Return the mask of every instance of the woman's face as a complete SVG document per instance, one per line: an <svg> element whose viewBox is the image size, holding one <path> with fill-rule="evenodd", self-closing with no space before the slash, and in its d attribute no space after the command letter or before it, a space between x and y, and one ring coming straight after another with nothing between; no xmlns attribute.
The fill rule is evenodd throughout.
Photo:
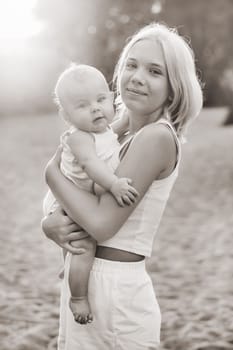
<svg viewBox="0 0 233 350"><path fill-rule="evenodd" d="M148 39L144 39L135 43L128 53L123 70L120 76L120 91L122 99L128 109L135 113L143 115L160 114L167 102L169 93L169 87L166 66L163 53L160 45L156 42Z"/></svg>

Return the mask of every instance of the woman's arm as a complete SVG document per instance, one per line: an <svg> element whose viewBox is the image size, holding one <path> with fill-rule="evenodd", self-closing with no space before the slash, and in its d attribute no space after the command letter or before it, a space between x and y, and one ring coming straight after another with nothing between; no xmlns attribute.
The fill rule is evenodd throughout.
<svg viewBox="0 0 233 350"><path fill-rule="evenodd" d="M127 219L154 180L158 178L161 172L169 168L175 161L176 148L174 140L168 129L161 125L151 124L142 129L135 137L115 174L120 177L128 177L132 179L133 185L139 193L139 197L137 203L131 206L119 207L114 199L109 193L105 193L99 198L88 192L80 189L62 175L59 169L59 162L54 160L47 166L46 177L49 186L60 203L68 215L99 242L103 241L110 238L117 232Z"/></svg>

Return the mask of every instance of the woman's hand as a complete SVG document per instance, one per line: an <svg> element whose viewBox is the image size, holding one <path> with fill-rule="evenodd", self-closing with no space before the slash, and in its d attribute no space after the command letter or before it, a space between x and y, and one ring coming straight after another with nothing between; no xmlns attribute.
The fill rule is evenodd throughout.
<svg viewBox="0 0 233 350"><path fill-rule="evenodd" d="M76 248L71 245L72 241L78 240L88 236L88 234L82 230L82 228L78 225L71 219L68 217L61 207L58 207L52 214L46 217L42 221L42 228L47 237L52 240L61 247L65 249L73 254L82 254L86 251L81 248Z"/></svg>

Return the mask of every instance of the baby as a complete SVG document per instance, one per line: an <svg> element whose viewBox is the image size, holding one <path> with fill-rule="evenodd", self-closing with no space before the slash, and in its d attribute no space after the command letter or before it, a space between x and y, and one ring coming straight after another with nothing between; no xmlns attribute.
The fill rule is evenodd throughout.
<svg viewBox="0 0 233 350"><path fill-rule="evenodd" d="M126 123L124 118L117 120L110 126L114 117L113 96L102 73L94 67L85 65L73 65L62 73L57 82L55 89L56 99L62 116L70 127L61 137L62 152L61 161L61 170L66 177L82 188L98 195L105 191L110 191L120 206L129 205L134 203L139 193L130 185L130 179L117 177L114 172L119 163L119 153L120 147L117 136L125 131ZM70 307L76 321L84 325L93 319L87 297L89 275L95 254L96 243L86 232L82 241L86 252L81 255L72 255L69 274L69 283L71 296L70 301ZM44 201L44 209L46 216L60 206L50 190ZM75 240L71 243L75 247Z"/></svg>

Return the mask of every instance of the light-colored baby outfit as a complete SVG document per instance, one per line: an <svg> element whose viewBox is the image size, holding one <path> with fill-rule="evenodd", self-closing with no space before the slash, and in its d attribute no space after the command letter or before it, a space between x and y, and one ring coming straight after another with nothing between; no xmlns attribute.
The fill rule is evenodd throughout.
<svg viewBox="0 0 233 350"><path fill-rule="evenodd" d="M93 181L88 176L86 172L80 167L79 162L75 157L67 142L67 138L77 130L73 125L61 136L60 141L62 146L61 165L60 165L62 173L76 185L81 188L90 192L92 191ZM120 145L118 141L118 137L113 131L110 126L106 131L101 133L90 133L94 140L96 153L99 158L106 163L109 168L113 172L113 174L119 163L119 157ZM43 205L44 214L47 215L56 209L58 204L55 198L50 190L46 194Z"/></svg>
<svg viewBox="0 0 233 350"><path fill-rule="evenodd" d="M65 277L62 283L60 311L60 325L58 343L58 350L144 350L148 349L155 350L159 346L160 336L161 315L159 307L151 280L145 268L145 261L127 263L95 258L89 279L88 296L94 319L92 323L84 326L75 322L68 305L70 295L69 293L68 278L70 262L70 255L68 255L65 262ZM177 148L177 161L174 169L168 177L153 182L140 202L118 232L109 240L101 242L101 246L113 247L149 257L151 253L153 241L169 196L178 174L181 153L180 144L175 131L169 121L162 119L155 124L161 124L168 128L173 135ZM133 141L133 137L128 143Z"/></svg>

